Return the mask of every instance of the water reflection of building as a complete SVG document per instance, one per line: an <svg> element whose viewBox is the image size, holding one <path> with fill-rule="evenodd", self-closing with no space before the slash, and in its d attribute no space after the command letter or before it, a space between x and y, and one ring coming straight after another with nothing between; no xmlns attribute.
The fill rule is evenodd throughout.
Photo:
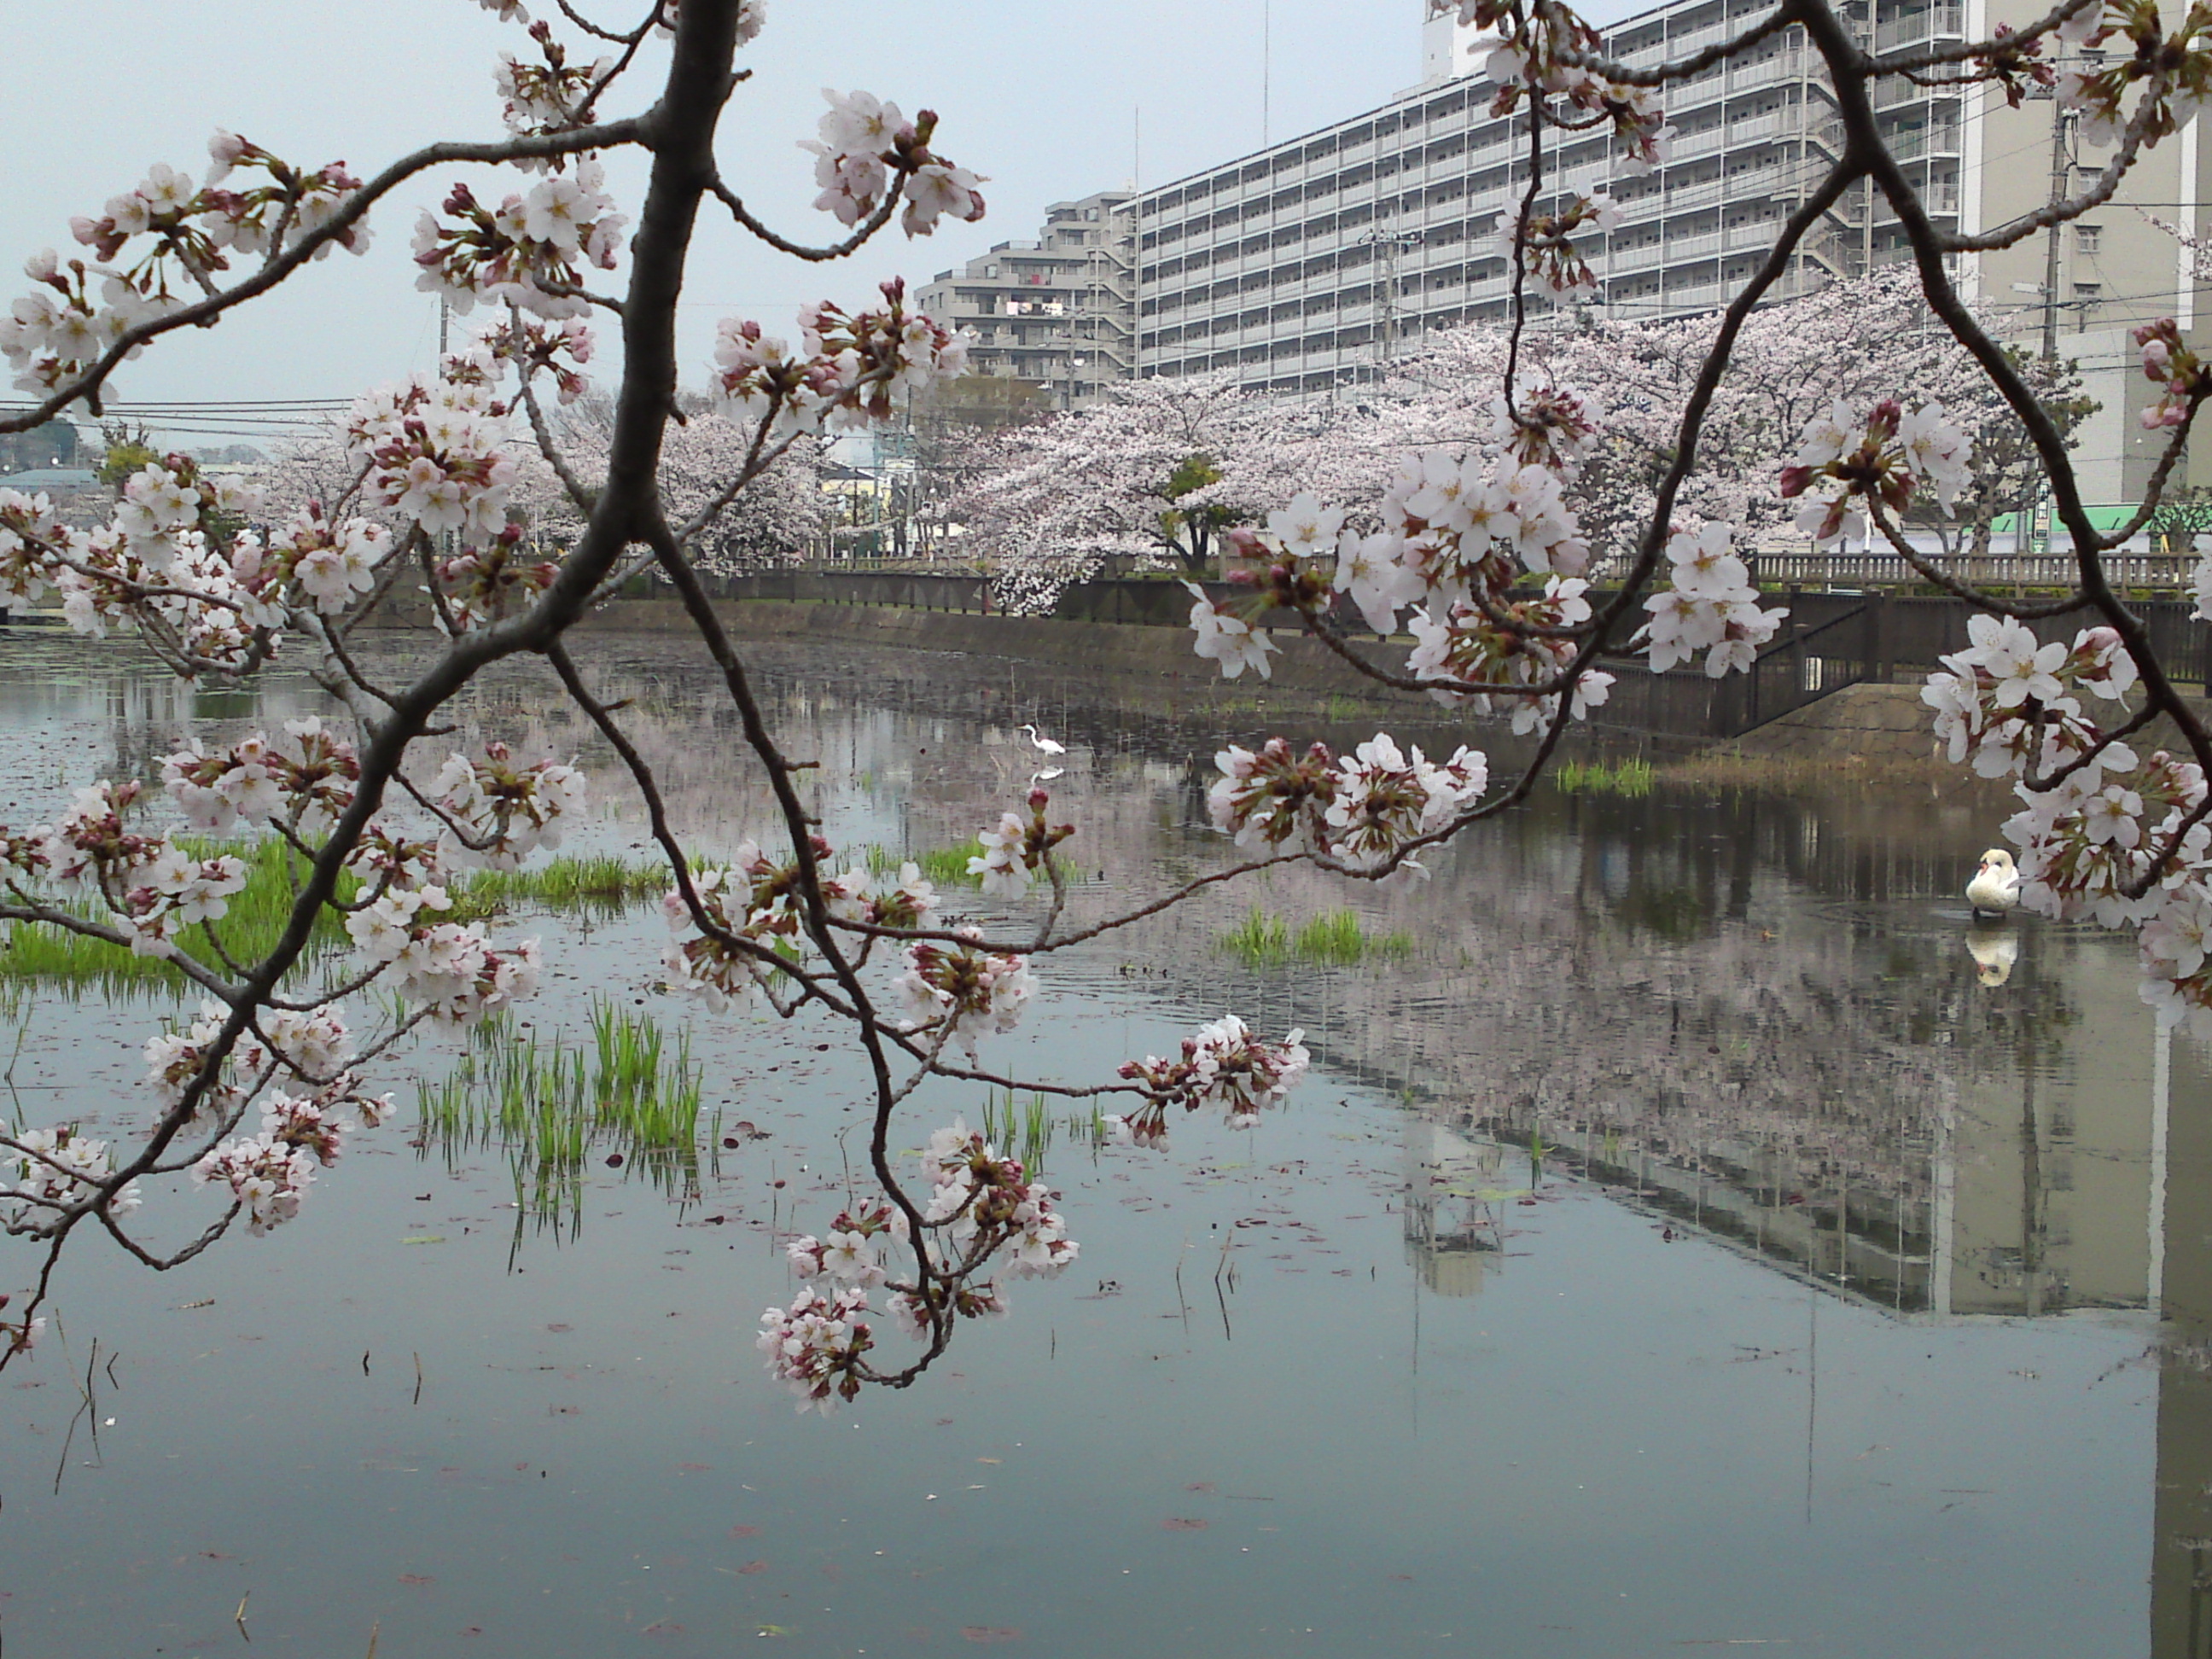
<svg viewBox="0 0 2212 1659"><path fill-rule="evenodd" d="M1528 1090L1469 1102L1460 1111L1466 1127L1516 1143L1547 1142L1553 1160L1658 1212L1898 1314L2034 1316L2077 1308L2154 1308L2160 1303L2159 1204L2164 1174L2164 1131L2177 1052L2191 1080L2202 1080L2194 1050L2157 1033L2122 951L2054 930L2034 940L2026 970L1996 988L1975 980L1948 1001L1951 1029L1927 1033L1958 1062L1946 1077L1919 1077L1920 1098L1867 1093L1797 1109L1751 1091L1727 1101L1687 1099L1659 1072L1637 1097L1580 1108ZM1786 1050L1771 1056L1778 1070L1796 1063Z"/></svg>
<svg viewBox="0 0 2212 1659"><path fill-rule="evenodd" d="M2212 1659L2212 1091L2193 1067L2181 1066L2167 1075L2171 1104L2158 1124L2162 1191L2159 1193L2156 1276L2159 1304L2165 1317L2157 1410L2157 1475L2150 1570L2153 1659Z"/></svg>
<svg viewBox="0 0 2212 1659"><path fill-rule="evenodd" d="M1410 1115L1407 1126L1407 1182L1403 1214L1406 1254L1428 1290L1448 1297L1462 1298L1476 1295L1501 1257L1500 1234L1494 1207L1504 1196L1498 1189L1504 1152L1496 1143L1468 1139L1431 1115Z"/></svg>

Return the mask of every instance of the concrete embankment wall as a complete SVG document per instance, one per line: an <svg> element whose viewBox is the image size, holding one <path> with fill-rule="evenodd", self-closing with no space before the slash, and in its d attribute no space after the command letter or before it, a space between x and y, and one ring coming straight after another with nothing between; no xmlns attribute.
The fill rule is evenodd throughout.
<svg viewBox="0 0 2212 1659"><path fill-rule="evenodd" d="M951 653L1048 662L1059 670L1152 677L1203 687L1219 684L1217 665L1194 655L1188 629L858 605L750 600L717 604L717 611L737 638ZM1673 753L1719 753L1787 766L1911 772L1935 769L1929 719L1917 680L1903 684L1854 684L1729 743L1701 744L1674 739L1656 745ZM1366 679L1309 637L1283 634L1273 684L1286 688L1399 703L1407 696ZM600 613L586 626L617 629L682 630L687 624L675 601L632 599Z"/></svg>

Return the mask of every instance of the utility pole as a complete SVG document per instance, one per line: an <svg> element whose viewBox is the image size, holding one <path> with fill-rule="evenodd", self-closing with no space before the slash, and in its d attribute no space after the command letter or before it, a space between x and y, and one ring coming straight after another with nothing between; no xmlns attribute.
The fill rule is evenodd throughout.
<svg viewBox="0 0 2212 1659"><path fill-rule="evenodd" d="M1376 290L1376 377L1379 381L1386 374L1395 352L1397 317L1396 294L1398 253L1421 244L1419 232L1375 230L1360 236L1358 244L1373 248L1380 275Z"/></svg>
<svg viewBox="0 0 2212 1659"><path fill-rule="evenodd" d="M2058 289L2061 278L2062 222L2055 221L2046 228L2045 262L2041 289L2043 308L2041 359L2051 383L2055 384L2057 349ZM2055 97L2046 94L2052 117L2049 202L2055 207L2070 195L2071 172L2069 146L2069 113L2059 107ZM2045 495L2039 470L2035 474L2015 532L2015 592L2019 591L2018 556L2035 546L2049 546L2048 532L2043 526Z"/></svg>
<svg viewBox="0 0 2212 1659"><path fill-rule="evenodd" d="M2055 365L2057 357L2057 334L2061 259L2062 222L2054 221L2046 230L2045 265L2043 284L2044 313L2042 338L2042 356L2046 366ZM2065 201L2070 194L2071 173L2068 141L2070 114L2059 108L2053 97L2050 191L2050 201L2054 206Z"/></svg>

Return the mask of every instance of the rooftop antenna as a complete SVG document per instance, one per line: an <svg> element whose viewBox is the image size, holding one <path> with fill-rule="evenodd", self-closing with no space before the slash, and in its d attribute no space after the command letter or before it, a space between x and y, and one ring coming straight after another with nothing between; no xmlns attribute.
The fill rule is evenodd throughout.
<svg viewBox="0 0 2212 1659"><path fill-rule="evenodd" d="M1271 0L1262 0L1262 149L1267 148L1270 141L1271 115Z"/></svg>

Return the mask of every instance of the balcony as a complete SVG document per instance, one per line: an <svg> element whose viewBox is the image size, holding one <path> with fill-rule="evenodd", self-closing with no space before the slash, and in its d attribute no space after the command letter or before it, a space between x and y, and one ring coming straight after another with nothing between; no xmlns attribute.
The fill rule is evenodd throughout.
<svg viewBox="0 0 2212 1659"><path fill-rule="evenodd" d="M1795 121L1789 112L1778 110L1731 122L1727 128L1729 146L1735 147L1770 140L1788 132L1795 133Z"/></svg>
<svg viewBox="0 0 2212 1659"><path fill-rule="evenodd" d="M1965 18L1962 7L1936 7L1905 18L1881 24L1875 31L1874 48L1878 53L1932 39L1960 35Z"/></svg>
<svg viewBox="0 0 2212 1659"><path fill-rule="evenodd" d="M1722 238L1718 231L1694 235L1668 238L1665 245L1665 262L1670 264L1686 261L1712 258L1720 252Z"/></svg>
<svg viewBox="0 0 2212 1659"><path fill-rule="evenodd" d="M1960 135L1958 127L1947 126L1913 129L1887 136L1886 141L1891 155L1896 161L1904 161L1927 156L1956 156L1960 152Z"/></svg>

